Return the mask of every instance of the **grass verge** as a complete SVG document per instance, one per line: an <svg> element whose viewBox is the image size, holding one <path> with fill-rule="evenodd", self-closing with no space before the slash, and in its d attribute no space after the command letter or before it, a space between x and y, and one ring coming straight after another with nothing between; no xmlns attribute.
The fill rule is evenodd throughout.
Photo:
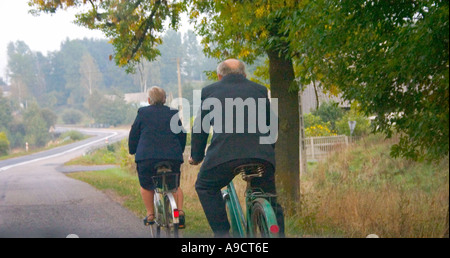
<svg viewBox="0 0 450 258"><path fill-rule="evenodd" d="M396 140L385 140L380 136L373 135L350 147L337 152L324 161L319 163L301 179L301 202L298 207L299 213L288 218L289 228L293 234L319 236L348 237L363 237L373 233L381 237L396 238L431 238L442 237L446 228L449 200L449 161L448 157L438 163L421 163L401 158L395 159L390 156L390 147Z"/></svg>
<svg viewBox="0 0 450 258"><path fill-rule="evenodd" d="M308 165L309 172L301 178L301 202L296 205L297 214L286 214L286 236L291 237L334 237L359 238L373 233L385 238L429 238L442 237L446 225L449 201L449 162L448 157L439 163L419 163L404 159L394 159L389 156L390 147L396 140L385 140L380 136L371 136L335 153L326 160ZM121 158L122 169L70 174L69 176L86 182L106 192L140 217L146 214L139 193L139 185L131 157L125 155L123 148L117 148L125 157ZM184 209L186 213L187 227L184 231L184 237L211 237L212 233L207 222L194 187L199 167L194 167L183 163L182 168L181 186L184 193ZM239 177L234 180L239 196L243 196L245 185ZM184 158L188 158L187 152Z"/></svg>

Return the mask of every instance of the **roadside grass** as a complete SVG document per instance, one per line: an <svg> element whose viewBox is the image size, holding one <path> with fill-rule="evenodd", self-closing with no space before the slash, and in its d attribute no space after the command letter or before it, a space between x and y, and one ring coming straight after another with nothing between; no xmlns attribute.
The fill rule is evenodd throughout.
<svg viewBox="0 0 450 258"><path fill-rule="evenodd" d="M115 201L119 202L122 205L132 211L137 215L138 215L143 206L143 202L140 198L139 185L136 177L119 168L109 169L100 171L80 172L67 174L67 176L87 183L104 192Z"/></svg>
<svg viewBox="0 0 450 258"><path fill-rule="evenodd" d="M69 161L64 164L66 165L106 165L117 164L117 157L116 153L111 151L106 148L101 148L96 151L90 155L84 155Z"/></svg>
<svg viewBox="0 0 450 258"><path fill-rule="evenodd" d="M373 135L333 154L327 160L308 164L308 172L301 179L301 201L297 204L290 204L296 207L297 213L285 215L287 237L334 237L357 238L365 237L370 234L376 234L384 238L422 238L441 237L444 232L449 200L449 162L447 158L436 164L414 162L404 159L394 159L389 156L390 147L396 140L386 140L380 136ZM115 149L121 157L115 162L121 164L121 169L70 174L69 176L86 182L104 191L140 217L144 217L145 211L139 192L139 185L135 170L133 158L126 153L126 144L122 142L122 146ZM187 227L183 232L185 237L213 237L194 187L199 167L182 164L181 184L184 194L184 209L186 213ZM238 194L242 197L245 190L245 183L237 176L234 181ZM187 161L189 151L184 156ZM281 195L282 189L278 189Z"/></svg>
<svg viewBox="0 0 450 258"><path fill-rule="evenodd" d="M448 157L438 163L421 163L401 158L395 159L389 156L390 146L395 143L396 139L386 140L380 136L372 135L352 146L335 153L326 160L319 163L301 178L301 202L298 207L299 213L286 219L289 224L287 228L296 234L327 237L364 237L370 234L375 234L387 238L429 238L442 237L445 230L449 203L449 162Z"/></svg>
<svg viewBox="0 0 450 258"><path fill-rule="evenodd" d="M67 162L63 165L82 165L86 166L93 165L119 165L125 169L129 169L130 171L134 171L135 167L134 162L134 157L128 155L128 144L127 140L122 140L97 149L86 155L78 157Z"/></svg>

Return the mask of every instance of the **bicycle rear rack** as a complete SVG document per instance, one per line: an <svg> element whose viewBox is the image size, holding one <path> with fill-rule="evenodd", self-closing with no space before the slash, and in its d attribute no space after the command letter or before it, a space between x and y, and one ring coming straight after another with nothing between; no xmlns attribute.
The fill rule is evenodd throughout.
<svg viewBox="0 0 450 258"><path fill-rule="evenodd" d="M156 186L156 187L155 191L159 193L166 192L173 192L177 189L176 185L178 181L179 174L177 173L172 172L171 164L168 162L161 162L155 165L156 172L156 175L151 178Z"/></svg>

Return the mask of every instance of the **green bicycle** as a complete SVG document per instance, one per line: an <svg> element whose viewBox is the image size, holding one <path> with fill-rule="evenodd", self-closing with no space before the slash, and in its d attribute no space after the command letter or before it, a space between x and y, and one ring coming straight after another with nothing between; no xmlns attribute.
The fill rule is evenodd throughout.
<svg viewBox="0 0 450 258"><path fill-rule="evenodd" d="M172 237L179 238L179 211L173 193L177 190L176 183L178 180L179 174L172 172L171 165L169 162L163 162L156 164L157 175L152 178L156 186L154 199L155 213L155 217L154 224L150 226L152 237L161 238L161 229L163 229L165 233L164 237Z"/></svg>
<svg viewBox="0 0 450 258"><path fill-rule="evenodd" d="M233 182L230 182L226 189L222 190L222 194L226 204L230 221L231 233L233 237L239 237L243 238L247 237L254 238L258 237L267 238L274 238L279 237L279 233L280 229L276 217L275 213L270 201L271 199L276 197L276 195L265 193L260 189L251 187L251 179L258 177L262 177L265 171L264 165L257 163L252 163L239 166L233 170L236 175L241 174L243 180L247 182L245 197L246 212L246 216L244 216Z"/></svg>

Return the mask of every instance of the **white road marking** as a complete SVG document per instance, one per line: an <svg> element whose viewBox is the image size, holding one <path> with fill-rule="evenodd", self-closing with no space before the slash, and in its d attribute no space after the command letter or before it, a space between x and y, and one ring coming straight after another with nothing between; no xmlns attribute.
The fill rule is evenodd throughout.
<svg viewBox="0 0 450 258"><path fill-rule="evenodd" d="M72 149L67 150L63 152L48 156L35 159L19 163L3 167L0 168L0 172L4 171L11 168L27 164L43 160L60 156L79 149L83 148L96 143L99 142L104 141L107 139L118 135L118 133L117 132L113 132L112 134L108 136L92 142L76 147Z"/></svg>

